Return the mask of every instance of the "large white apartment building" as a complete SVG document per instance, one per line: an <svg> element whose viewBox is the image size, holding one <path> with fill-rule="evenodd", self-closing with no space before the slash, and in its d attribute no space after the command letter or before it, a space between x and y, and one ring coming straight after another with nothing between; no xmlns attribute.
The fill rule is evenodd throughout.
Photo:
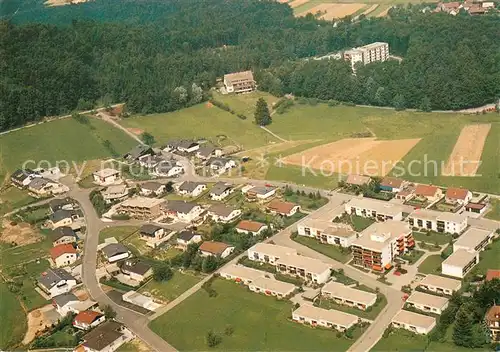
<svg viewBox="0 0 500 352"><path fill-rule="evenodd" d="M324 309L305 304L303 304L292 313L293 320L302 323L307 323L313 326L321 326L335 329L339 331L344 331L348 329L358 322L359 318L357 316L332 309Z"/></svg>
<svg viewBox="0 0 500 352"><path fill-rule="evenodd" d="M460 249L464 249L468 251L482 251L491 241L494 235L493 231L474 227L471 227L463 233L453 245L454 252Z"/></svg>
<svg viewBox="0 0 500 352"><path fill-rule="evenodd" d="M322 243L336 245L344 247L350 247L353 241L356 239L357 235L355 231L342 224L336 224L328 221L317 219L307 219L297 225L298 235L315 238Z"/></svg>
<svg viewBox="0 0 500 352"><path fill-rule="evenodd" d="M467 215L448 212L442 212L426 209L417 209L408 216L408 221L411 227L431 231L442 232L454 234L458 234L465 230L467 226Z"/></svg>
<svg viewBox="0 0 500 352"><path fill-rule="evenodd" d="M378 222L373 224L360 233L360 237L353 241L351 248L353 253L353 264L378 271L382 271L386 268L390 268L395 257L404 254L413 248L415 244L411 230L407 223L400 221L391 220L384 222Z"/></svg>
<svg viewBox="0 0 500 352"><path fill-rule="evenodd" d="M408 305L422 311L436 314L440 315L448 306L448 298L416 291L411 294L411 296L405 301Z"/></svg>
<svg viewBox="0 0 500 352"><path fill-rule="evenodd" d="M429 291L441 294L451 295L456 292L461 288L461 281L430 274L420 281L419 287Z"/></svg>
<svg viewBox="0 0 500 352"><path fill-rule="evenodd" d="M403 220L403 211L404 207L398 204L373 199L369 198L352 198L349 202L345 204L345 210L349 215L352 214L368 218L373 218L379 221L392 220Z"/></svg>
<svg viewBox="0 0 500 352"><path fill-rule="evenodd" d="M464 249L459 249L453 252L447 259L442 262L441 266L441 270L442 274L462 279L479 261L479 252L474 252L468 251Z"/></svg>
<svg viewBox="0 0 500 352"><path fill-rule="evenodd" d="M350 61L354 72L354 65L360 61L363 65L378 61L385 61L389 59L389 47L388 43L382 42L376 42L367 45L355 48L345 51L343 56L345 60Z"/></svg>
<svg viewBox="0 0 500 352"><path fill-rule="evenodd" d="M326 284L321 290L322 296L333 300L340 304L348 305L363 310L365 310L376 303L377 296L376 294L360 290L335 282L331 281Z"/></svg>
<svg viewBox="0 0 500 352"><path fill-rule="evenodd" d="M253 91L256 87L256 83L254 79L252 71L244 71L240 72L232 73L224 75L223 83L226 89L227 93L240 93Z"/></svg>
<svg viewBox="0 0 500 352"><path fill-rule="evenodd" d="M281 246L265 243L258 243L253 246L247 250L248 258L254 261L258 261L275 265L278 260L282 257L292 254L296 254L297 252L296 250L288 247Z"/></svg>

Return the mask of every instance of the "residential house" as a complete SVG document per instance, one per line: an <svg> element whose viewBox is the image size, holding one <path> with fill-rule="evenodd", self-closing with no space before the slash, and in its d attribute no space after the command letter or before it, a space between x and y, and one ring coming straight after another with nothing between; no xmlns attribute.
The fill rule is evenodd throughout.
<svg viewBox="0 0 500 352"><path fill-rule="evenodd" d="M80 211L76 211L74 210L70 211L66 210L58 210L50 215L47 223L50 228L54 229L65 226L70 227L74 230L80 229L84 220L83 215Z"/></svg>
<svg viewBox="0 0 500 352"><path fill-rule="evenodd" d="M155 219L163 214L163 207L165 204L165 199L160 199L138 196L126 200L120 204L117 210L120 213L126 214L133 218L142 219Z"/></svg>
<svg viewBox="0 0 500 352"><path fill-rule="evenodd" d="M330 299L334 301L339 304L346 305L357 308L361 310L365 310L369 307L373 306L376 302L377 298L376 294L356 289L336 282L331 281L327 283L321 290L322 297Z"/></svg>
<svg viewBox="0 0 500 352"><path fill-rule="evenodd" d="M58 313L63 317L70 313L78 314L81 312L95 308L98 306L98 302L94 301L90 299L83 300L83 301L76 297L73 293L70 292L59 295L52 298L52 304L55 308Z"/></svg>
<svg viewBox="0 0 500 352"><path fill-rule="evenodd" d="M158 165L164 161L163 157L159 155L146 155L139 157L138 161L139 165L149 170L155 169Z"/></svg>
<svg viewBox="0 0 500 352"><path fill-rule="evenodd" d="M382 179L380 183L380 190L394 193L398 193L402 191L406 186L408 182L399 178L391 177L387 176Z"/></svg>
<svg viewBox="0 0 500 352"><path fill-rule="evenodd" d="M225 265L219 272L220 276L226 279L233 280L237 282L241 282L246 285L248 285L257 279L264 277L271 274L255 269L235 264Z"/></svg>
<svg viewBox="0 0 500 352"><path fill-rule="evenodd" d="M426 312L440 315L448 306L449 299L447 298L431 294L415 291L410 296L406 301L409 306L422 311Z"/></svg>
<svg viewBox="0 0 500 352"><path fill-rule="evenodd" d="M37 168L33 171L41 177L43 178L47 178L55 181L59 180L62 176L64 176L58 166L46 169L42 168Z"/></svg>
<svg viewBox="0 0 500 352"><path fill-rule="evenodd" d="M113 320L107 320L93 329L82 337L83 341L80 346L83 347L83 352L112 352L117 350L120 346L134 338L133 334L123 325ZM77 347L74 351L79 351Z"/></svg>
<svg viewBox="0 0 500 352"><path fill-rule="evenodd" d="M357 234L350 226L320 219L308 218L298 224L297 227L298 235L315 238L322 243L336 245L346 248L350 247L353 241L357 238Z"/></svg>
<svg viewBox="0 0 500 352"><path fill-rule="evenodd" d="M349 174L345 182L345 184L346 184L350 186L356 186L360 187L361 186L370 184L372 180L369 176L366 176L354 174Z"/></svg>
<svg viewBox="0 0 500 352"><path fill-rule="evenodd" d="M345 331L355 325L360 320L357 316L336 310L319 308L308 304L302 304L299 308L292 312L292 319L297 322L306 323L312 326L317 326L335 329L342 332Z"/></svg>
<svg viewBox="0 0 500 352"><path fill-rule="evenodd" d="M281 246L265 243L257 243L247 250L248 259L254 261L258 261L264 263L268 263L273 265L277 265L278 260L283 257L288 255L297 254L297 250L287 247Z"/></svg>
<svg viewBox="0 0 500 352"><path fill-rule="evenodd" d="M494 232L490 230L482 229L475 227L469 227L453 244L453 250L456 251L460 249L464 249L468 251L477 252L484 250L489 243L491 243L492 239L494 235Z"/></svg>
<svg viewBox="0 0 500 352"><path fill-rule="evenodd" d="M445 194L445 202L449 204L457 204L463 206L467 204L471 201L472 197L472 191L471 193L468 189L449 187L451 188L448 188Z"/></svg>
<svg viewBox="0 0 500 352"><path fill-rule="evenodd" d="M459 291L461 287L461 281L430 274L423 279L419 282L419 287L428 291L440 294L451 296L455 292Z"/></svg>
<svg viewBox="0 0 500 352"><path fill-rule="evenodd" d="M76 279L72 276L66 271L62 269L58 268L49 268L41 274L38 278L38 286L46 293L52 297L65 293L70 292L73 287L77 285Z"/></svg>
<svg viewBox="0 0 500 352"><path fill-rule="evenodd" d="M207 160L211 158L212 157L220 157L222 154L222 149L207 143L207 144L200 146L200 147L196 152L196 157L203 160Z"/></svg>
<svg viewBox="0 0 500 352"><path fill-rule="evenodd" d="M468 272L479 262L479 256L478 252L471 252L464 249L459 249L453 252L449 257L442 262L441 266L441 270L442 274L463 279Z"/></svg>
<svg viewBox="0 0 500 352"><path fill-rule="evenodd" d="M152 224L145 224L141 226L139 233L140 238L146 241L148 246L155 248L160 244L167 240L167 236L166 230L162 227Z"/></svg>
<svg viewBox="0 0 500 352"><path fill-rule="evenodd" d="M163 177L177 177L182 174L184 171L183 166L173 161L163 161L160 163L154 168L153 173L158 176Z"/></svg>
<svg viewBox="0 0 500 352"><path fill-rule="evenodd" d="M200 216L203 211L203 209L200 205L196 203L183 201L179 200L170 200L166 206L167 210L167 214L172 217L176 218L181 221L187 222L191 222Z"/></svg>
<svg viewBox="0 0 500 352"><path fill-rule="evenodd" d="M72 244L76 242L77 241L77 237L75 233L71 228L71 227L70 227L65 226L54 229L50 235L50 239L52 240L53 247L64 244Z"/></svg>
<svg viewBox="0 0 500 352"><path fill-rule="evenodd" d="M55 267L61 267L70 265L76 261L78 257L77 251L71 243L67 243L65 244L61 244L54 247L50 249L51 258L54 263Z"/></svg>
<svg viewBox="0 0 500 352"><path fill-rule="evenodd" d="M41 176L34 171L35 170L27 169L18 169L12 174L10 178L13 185L19 188L24 188L28 186L31 182L32 180Z"/></svg>
<svg viewBox="0 0 500 352"><path fill-rule="evenodd" d="M111 185L120 182L121 178L120 174L121 175L120 171L110 168L106 168L96 171L91 175L93 175L94 183L98 185L105 186Z"/></svg>
<svg viewBox="0 0 500 352"><path fill-rule="evenodd" d="M72 199L68 197L64 198L57 198L50 200L48 204L49 206L50 213L53 213L59 210L75 210L77 207L77 203Z"/></svg>
<svg viewBox="0 0 500 352"><path fill-rule="evenodd" d="M141 282L147 279L153 275L153 270L151 266L139 260L135 259L128 259L123 262L120 268L122 273L129 276L130 280L135 280L133 281Z"/></svg>
<svg viewBox="0 0 500 352"><path fill-rule="evenodd" d="M222 258L226 258L228 256L233 252L235 247L222 242L210 241L205 241L200 245L199 249L202 256L217 256Z"/></svg>
<svg viewBox="0 0 500 352"><path fill-rule="evenodd" d="M404 189L396 193L395 199L401 200L404 202L411 200L414 196L415 198L415 189L417 189L413 186L409 186Z"/></svg>
<svg viewBox="0 0 500 352"><path fill-rule="evenodd" d="M395 220L403 220L403 214L404 206L397 204L369 198L352 198L349 202L345 204L345 210L349 215L353 214L359 216L369 218L373 218L378 221Z"/></svg>
<svg viewBox="0 0 500 352"><path fill-rule="evenodd" d="M263 293L267 295L276 297L279 299L290 296L296 290L296 286L290 283L285 282L274 279L274 278L259 277L254 280L248 284L250 291L259 293Z"/></svg>
<svg viewBox="0 0 500 352"><path fill-rule="evenodd" d="M76 315L73 321L73 326L78 329L83 330L89 330L104 322L105 318L104 314L96 311L90 310L85 311L81 312Z"/></svg>
<svg viewBox="0 0 500 352"><path fill-rule="evenodd" d="M166 187L167 186L158 182L146 182L140 185L140 194L144 196L159 196L165 192Z"/></svg>
<svg viewBox="0 0 500 352"><path fill-rule="evenodd" d="M252 71L242 71L234 73L225 74L223 80L224 86L227 93L239 93L250 92L256 89L256 83L254 79Z"/></svg>
<svg viewBox="0 0 500 352"><path fill-rule="evenodd" d="M415 193L416 198L422 201L426 201L430 203L433 203L437 201L443 197L443 193L441 189L439 187L431 185L420 184L416 186Z"/></svg>
<svg viewBox="0 0 500 352"><path fill-rule="evenodd" d="M281 201L277 199L275 199L270 202L267 206L267 208L270 212L274 214L278 214L285 217L289 217L294 215L295 214L299 211L300 211L300 205L298 205L294 203Z"/></svg>
<svg viewBox="0 0 500 352"><path fill-rule="evenodd" d="M453 234L460 234L467 227L468 221L467 216L463 214L452 213L448 212L442 212L426 209L418 209L408 215L408 221L411 227L416 228L421 230L450 233Z"/></svg>
<svg viewBox="0 0 500 352"><path fill-rule="evenodd" d="M182 153L192 153L198 150L199 150L200 146L199 143L196 142L191 140L181 140L177 145L177 151L181 152Z"/></svg>
<svg viewBox="0 0 500 352"><path fill-rule="evenodd" d="M402 328L418 334L427 334L435 327L436 323L436 318L432 317L426 315L420 314L405 310L400 310L392 319L392 326L396 328Z"/></svg>
<svg viewBox="0 0 500 352"><path fill-rule="evenodd" d="M487 271L485 280L488 281L490 281L494 279L499 279L500 281L500 270L488 269Z"/></svg>
<svg viewBox="0 0 500 352"><path fill-rule="evenodd" d="M491 306L488 310L485 317L485 321L487 326L490 331L492 343L493 342L497 343L500 342L500 305L496 305Z"/></svg>
<svg viewBox="0 0 500 352"><path fill-rule="evenodd" d="M258 236L259 235L264 231L268 229L268 227L266 224L255 221L247 220L241 220L235 228L238 233L250 233L254 236Z"/></svg>
<svg viewBox="0 0 500 352"><path fill-rule="evenodd" d="M202 237L201 234L196 233L186 230L180 232L177 237L177 243L176 247L184 251L185 251L190 244L200 243L202 241Z"/></svg>
<svg viewBox="0 0 500 352"><path fill-rule="evenodd" d="M488 208L487 204L482 202L480 203L479 203L470 202L465 205L465 211L482 215Z"/></svg>
<svg viewBox="0 0 500 352"><path fill-rule="evenodd" d="M52 195L57 195L69 191L68 187L50 179L44 178L38 177L40 178L34 178L28 185L28 190L29 194L36 198L45 197Z"/></svg>
<svg viewBox="0 0 500 352"><path fill-rule="evenodd" d="M112 185L101 191L101 194L106 203L108 204L116 202L121 201L127 198L129 193L127 187L124 183L119 185Z"/></svg>
<svg viewBox="0 0 500 352"><path fill-rule="evenodd" d="M317 259L295 254L290 254L280 257L276 262L276 267L278 272L294 276L301 278L307 282L311 282L317 284L323 284L329 279L331 272L331 266Z"/></svg>
<svg viewBox="0 0 500 352"><path fill-rule="evenodd" d="M221 174L231 169L236 167L236 163L235 160L229 158L219 157L213 157L206 162L206 165L213 171L219 173L217 174Z"/></svg>
<svg viewBox="0 0 500 352"><path fill-rule="evenodd" d="M178 192L180 195L192 197L197 197L203 193L207 188L207 184L202 182L186 181L185 180L178 188Z"/></svg>
<svg viewBox="0 0 500 352"><path fill-rule="evenodd" d="M227 196L233 192L233 188L231 185L227 184L224 182L217 182L212 188L210 191L209 195L211 199L217 201L221 201L227 197Z"/></svg>
<svg viewBox="0 0 500 352"><path fill-rule="evenodd" d="M393 220L389 220L385 222L374 223L360 233L360 237L354 240L351 247L353 254L353 264L377 271L381 271L391 268L396 257L403 255L414 248L415 242L410 228L407 223Z"/></svg>
<svg viewBox="0 0 500 352"><path fill-rule="evenodd" d="M250 187L249 189L245 187L242 191L246 196L247 200L253 200L264 201L268 200L276 194L277 189L276 187L268 186L259 187L261 186L256 186L254 187Z"/></svg>
<svg viewBox="0 0 500 352"><path fill-rule="evenodd" d="M102 252L105 258L109 263L113 263L120 260L128 258L130 256L130 252L127 247L120 243L111 243L101 249Z"/></svg>
<svg viewBox="0 0 500 352"><path fill-rule="evenodd" d="M207 213L211 218L214 222L228 223L233 221L239 217L242 213L240 209L236 209L226 205L222 204L214 204L209 208Z"/></svg>
<svg viewBox="0 0 500 352"><path fill-rule="evenodd" d="M131 303L135 305L146 309L150 311L154 311L161 307L161 305L155 302L154 302L153 298L149 297L146 296L138 292L134 291L128 291L122 295L122 300L126 302Z"/></svg>
<svg viewBox="0 0 500 352"><path fill-rule="evenodd" d="M125 159L131 162L135 162L139 160L139 158L145 156L149 155L151 156L155 155L155 153L151 147L146 145L140 144L133 148L131 151L124 155Z"/></svg>

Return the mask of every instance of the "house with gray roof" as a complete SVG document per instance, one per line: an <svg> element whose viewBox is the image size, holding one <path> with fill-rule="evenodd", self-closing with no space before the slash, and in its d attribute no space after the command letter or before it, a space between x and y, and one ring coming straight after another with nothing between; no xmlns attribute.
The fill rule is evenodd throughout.
<svg viewBox="0 0 500 352"><path fill-rule="evenodd" d="M189 202L178 200L170 200L166 206L167 210L167 214L169 216L185 222L190 222L196 219L203 212L203 208L198 204L193 202Z"/></svg>
<svg viewBox="0 0 500 352"><path fill-rule="evenodd" d="M233 159L221 157L213 157L206 162L206 165L213 171L219 174L221 174L232 168L236 168L236 163Z"/></svg>
<svg viewBox="0 0 500 352"><path fill-rule="evenodd" d="M74 210L77 206L76 202L72 199L68 197L64 197L66 198L56 198L49 201L49 208L51 213L53 213L59 210Z"/></svg>
<svg viewBox="0 0 500 352"><path fill-rule="evenodd" d="M38 285L41 289L52 297L54 297L71 291L71 290L77 283L76 279L70 274L66 271L62 269L58 268L49 268L38 277L37 281Z"/></svg>
<svg viewBox="0 0 500 352"><path fill-rule="evenodd" d="M140 157L142 157L148 155L155 155L154 151L153 151L152 147L151 147L147 145L139 144L126 154L125 153L124 158L130 161L138 161Z"/></svg>
<svg viewBox="0 0 500 352"><path fill-rule="evenodd" d="M210 143L206 143L199 148L196 153L196 157L203 160L206 160L212 157L218 157L222 155L222 149L214 146Z"/></svg>
<svg viewBox="0 0 500 352"><path fill-rule="evenodd" d="M38 177L40 177L41 176L34 171L35 170L29 169L19 169L12 173L12 174L10 178L13 185L20 188L24 188L28 186L32 180Z"/></svg>
<svg viewBox="0 0 500 352"><path fill-rule="evenodd" d="M144 196L159 196L165 192L165 188L166 188L165 184L159 183L160 182L149 181L151 182L146 182L140 185L140 194Z"/></svg>
<svg viewBox="0 0 500 352"><path fill-rule="evenodd" d="M232 185L230 185L224 182L217 182L211 189L209 194L211 199L213 200L220 201L224 199L228 196L233 192L233 188Z"/></svg>
<svg viewBox="0 0 500 352"><path fill-rule="evenodd" d="M62 244L75 243L77 240L77 236L71 227L65 226L64 226L54 229L50 235L50 238L52 242L54 247Z"/></svg>
<svg viewBox="0 0 500 352"><path fill-rule="evenodd" d="M200 182L188 181L184 181L178 188L178 193L181 195L186 196L195 197L199 196L202 192L206 190L207 186L206 183Z"/></svg>
<svg viewBox="0 0 500 352"><path fill-rule="evenodd" d="M233 221L237 219L241 214L241 210L222 204L213 204L208 210L208 214L214 222L228 223Z"/></svg>
<svg viewBox="0 0 500 352"><path fill-rule="evenodd" d="M123 325L113 320L108 320L93 329L82 337L83 342L81 345L86 352L111 352L116 350L123 344L133 339L133 334Z"/></svg>
<svg viewBox="0 0 500 352"><path fill-rule="evenodd" d="M152 276L153 272L152 267L148 264L139 260L135 259L128 259L121 265L120 269L123 274L128 275L130 279L135 281L140 282Z"/></svg>
<svg viewBox="0 0 500 352"><path fill-rule="evenodd" d="M102 252L104 256L108 261L110 263L116 262L116 261L128 258L131 254L127 247L120 243L111 243L101 249Z"/></svg>

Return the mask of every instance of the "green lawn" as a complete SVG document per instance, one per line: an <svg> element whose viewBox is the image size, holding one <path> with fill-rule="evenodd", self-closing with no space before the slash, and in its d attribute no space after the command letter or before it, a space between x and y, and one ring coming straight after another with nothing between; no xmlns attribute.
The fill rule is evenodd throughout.
<svg viewBox="0 0 500 352"><path fill-rule="evenodd" d="M217 297L210 297L205 290L200 290L170 311L152 322L150 326L153 331L170 343L178 350L209 350L205 340L207 333L211 330L222 337L222 342L213 350L237 351L328 351L334 350L345 351L354 341L341 337L337 337L335 331L304 326L290 321L292 305L289 301L280 301L274 298L250 292L246 287L227 280L215 280L211 286L217 292ZM224 333L229 325L235 331L229 336Z"/></svg>
<svg viewBox="0 0 500 352"><path fill-rule="evenodd" d="M253 123L253 119L242 120L236 116L214 106L208 108L207 104L200 104L195 106L169 113L130 117L122 121L123 126L130 128L136 128L141 129L153 134L158 145L165 143L168 139L197 138L204 138L220 144L224 146L233 145L241 145L245 149L253 148L266 145L271 142L276 142L275 138L263 130L259 128Z"/></svg>
<svg viewBox="0 0 500 352"><path fill-rule="evenodd" d="M108 238L115 237L118 242L122 241L127 237L138 231L139 228L135 226L115 226L117 227L112 227L106 228L101 231L99 235L99 241L100 243L104 243L105 239Z"/></svg>
<svg viewBox="0 0 500 352"><path fill-rule="evenodd" d="M355 231L360 232L364 230L374 223L376 221L375 220L356 215L352 214L354 215L350 215L350 219L352 226Z"/></svg>
<svg viewBox="0 0 500 352"><path fill-rule="evenodd" d="M342 252L338 246L320 243L319 241L313 238L298 235L292 238L294 241L306 246L333 259L338 261L342 263L346 263L350 260L352 256L350 252Z"/></svg>
<svg viewBox="0 0 500 352"><path fill-rule="evenodd" d="M157 282L152 280L140 289L140 292L149 292L153 295L165 301L170 301L176 298L200 281L203 278L190 273L183 273L176 271L171 279L165 282Z"/></svg>
<svg viewBox="0 0 500 352"><path fill-rule="evenodd" d="M0 175L4 176L18 168L27 160L41 161L46 160L51 163L58 161L77 162L81 162L85 160L98 159L111 156L113 153L102 144L107 139L116 153L122 154L137 144L133 139L122 131L99 119L90 118L88 126L70 118L60 120L46 123L16 131L0 136ZM34 167L34 164L29 164L28 167Z"/></svg>
<svg viewBox="0 0 500 352"><path fill-rule="evenodd" d="M6 350L22 340L27 328L27 321L26 316L19 302L14 294L9 291L7 285L0 280L0 319L2 323L0 325L0 348Z"/></svg>
<svg viewBox="0 0 500 352"><path fill-rule="evenodd" d="M36 201L36 199L28 195L28 191L18 189L18 188L11 186L6 189L0 193L0 215L5 214L13 210L30 204Z"/></svg>
<svg viewBox="0 0 500 352"><path fill-rule="evenodd" d="M423 256L425 252L423 251L417 250L415 249L406 254L401 256L401 258L408 261L410 265L414 264L415 263Z"/></svg>
<svg viewBox="0 0 500 352"><path fill-rule="evenodd" d="M418 267L418 271L421 273L428 274L434 274L439 275L441 272L441 264L443 260L439 254L435 255L428 256Z"/></svg>
<svg viewBox="0 0 500 352"><path fill-rule="evenodd" d="M414 334L409 331L402 329L394 329L388 337L382 337L377 343L370 351L373 352L386 352L390 351L409 352L425 351L427 344L427 336Z"/></svg>
<svg viewBox="0 0 500 352"><path fill-rule="evenodd" d="M288 182L311 187L327 189L333 189L337 188L340 176L337 174L330 176L325 176L316 171L313 173L306 169L304 173L301 167L297 166L281 166L271 165L268 170L265 176L265 180L271 180Z"/></svg>
<svg viewBox="0 0 500 352"><path fill-rule="evenodd" d="M266 92L258 91L253 91L255 92L244 94L230 94L224 95L217 92L212 93L215 100L219 101L231 107L236 113L245 115L249 120L253 120L256 106L256 103L259 98L264 98L268 104L270 111L272 107L272 104L280 99Z"/></svg>
<svg viewBox="0 0 500 352"><path fill-rule="evenodd" d="M485 217L489 219L496 220L500 221L500 200L493 198L491 198L490 201L491 209L486 213Z"/></svg>
<svg viewBox="0 0 500 352"><path fill-rule="evenodd" d="M486 274L487 269L500 269L500 240L497 239L489 245L484 251L480 252L480 260L476 267L472 269L477 271L482 274Z"/></svg>
<svg viewBox="0 0 500 352"><path fill-rule="evenodd" d="M417 231L414 231L413 234L415 241L420 242L425 242L425 243L434 245L435 244L441 245L449 243L450 240L452 240L452 236L449 234L443 233L439 233L432 231L425 233Z"/></svg>
<svg viewBox="0 0 500 352"><path fill-rule="evenodd" d="M301 195L297 195L295 192L289 195L283 195L284 200L288 202L291 202L300 205L302 209L307 210L314 210L319 208L327 203L328 201L327 199L322 197L318 199L316 198L311 198L307 195L305 196Z"/></svg>
<svg viewBox="0 0 500 352"><path fill-rule="evenodd" d="M2 259L0 263L0 267L4 270L10 267L18 265L37 258L48 257L49 253L49 249L53 246L52 245L51 241L47 238L41 242L22 246L11 247L3 250L0 253Z"/></svg>
<svg viewBox="0 0 500 352"><path fill-rule="evenodd" d="M383 294L378 294L378 299L376 303L371 307L364 311L354 307L350 307L346 305L337 304L334 300L325 299L321 300L319 307L323 308L328 309L333 309L345 312L351 314L356 315L362 318L374 320L382 310L388 303L386 298Z"/></svg>

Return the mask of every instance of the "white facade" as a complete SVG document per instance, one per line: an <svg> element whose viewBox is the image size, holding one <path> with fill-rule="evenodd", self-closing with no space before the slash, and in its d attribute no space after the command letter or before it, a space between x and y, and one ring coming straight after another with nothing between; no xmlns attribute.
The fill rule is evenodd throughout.
<svg viewBox="0 0 500 352"><path fill-rule="evenodd" d="M451 296L453 293L458 291L461 287L461 281L430 274L420 281L419 286L420 287L428 291Z"/></svg>
<svg viewBox="0 0 500 352"><path fill-rule="evenodd" d="M331 309L329 310L316 307L311 305L303 304L292 313L292 319L297 322L304 323L314 326L318 326L335 329L339 331L344 331L348 329L358 322L359 320L358 316Z"/></svg>
<svg viewBox="0 0 500 352"><path fill-rule="evenodd" d="M298 252L294 249L290 248L271 244L263 243L258 243L253 246L247 250L247 254L249 259L255 261L276 265L277 261L282 257L291 254L295 254Z"/></svg>
<svg viewBox="0 0 500 352"><path fill-rule="evenodd" d="M392 325L397 328L402 328L418 334L422 334L424 335L428 333L435 327L436 323L436 318L416 313L404 310L400 310L392 320Z"/></svg>
<svg viewBox="0 0 500 352"><path fill-rule="evenodd" d="M104 186L111 185L119 181L120 181L120 173L118 170L107 168L100 170L93 173L94 184L95 183L102 186Z"/></svg>
<svg viewBox="0 0 500 352"><path fill-rule="evenodd" d="M199 184L190 192L186 190L180 190L180 188L178 194L186 196L195 197L199 196L202 192L206 190L206 184Z"/></svg>
<svg viewBox="0 0 500 352"><path fill-rule="evenodd" d="M358 216L369 218L373 218L380 221L391 220L403 220L403 206L393 203L367 198L353 198L349 202L345 204L345 209L348 215L354 214Z"/></svg>
<svg viewBox="0 0 500 352"><path fill-rule="evenodd" d="M457 252L460 248L468 251L481 251L485 249L487 245L491 242L494 235L493 231L478 228L474 227L471 227L463 233L453 245L453 250Z"/></svg>
<svg viewBox="0 0 500 352"><path fill-rule="evenodd" d="M78 259L77 253L63 253L53 260L56 267L62 267L70 265L77 261L77 257Z"/></svg>
<svg viewBox="0 0 500 352"><path fill-rule="evenodd" d="M340 304L351 306L365 311L368 307L375 305L377 299L377 295L373 293L367 292L343 285L343 284L331 281L326 284L321 290L322 296L335 301Z"/></svg>
<svg viewBox="0 0 500 352"><path fill-rule="evenodd" d="M233 190L232 188L229 188L220 194L218 194L210 193L210 198L213 200L217 201L221 201L227 197L227 196L231 194Z"/></svg>
<svg viewBox="0 0 500 352"><path fill-rule="evenodd" d="M450 233L451 234L458 234L465 230L467 226L467 216L462 214L448 213L425 209L418 209L410 214L408 217L408 221L411 227L413 227L430 231Z"/></svg>
<svg viewBox="0 0 500 352"><path fill-rule="evenodd" d="M195 220L203 212L203 208L201 206L197 205L191 209L188 213L178 212L176 213L176 217L180 220L186 222L190 222Z"/></svg>
<svg viewBox="0 0 500 352"><path fill-rule="evenodd" d="M423 293L418 291L414 291L411 295L406 301L407 304L417 309L422 311L440 315L448 306L448 298L438 296L430 294Z"/></svg>
<svg viewBox="0 0 500 352"><path fill-rule="evenodd" d="M246 267L241 265L232 264L222 267L219 272L220 276L226 279L233 280L244 283L245 285L249 285L253 281L259 278L264 277L271 274L258 270L251 268Z"/></svg>
<svg viewBox="0 0 500 352"><path fill-rule="evenodd" d="M217 214L214 212L209 211L208 214L212 219L213 221L218 222L226 223L231 222L237 218L241 215L241 210L239 209L235 209L228 215L223 215Z"/></svg>
<svg viewBox="0 0 500 352"><path fill-rule="evenodd" d="M77 284L76 280L60 280L58 283L51 288L47 288L48 292L49 290L50 297L54 297L62 294L70 292L76 285Z"/></svg>
<svg viewBox="0 0 500 352"><path fill-rule="evenodd" d="M279 298L287 297L293 293L296 288L296 286L290 283L285 282L276 280L272 278L261 277L254 280L248 285L250 290L257 293L262 293Z"/></svg>
<svg viewBox="0 0 500 352"><path fill-rule="evenodd" d="M103 314L103 316L96 318L92 323L88 324L84 322L81 322L76 320L73 322L73 326L76 328L83 330L88 330L93 328L105 321L105 317Z"/></svg>
<svg viewBox="0 0 500 352"><path fill-rule="evenodd" d="M302 222L297 225L298 235L319 239L320 242L347 248L351 246L352 242L356 239L357 235L355 231L340 227L335 227L333 223L328 221L314 220L309 220Z"/></svg>
<svg viewBox="0 0 500 352"><path fill-rule="evenodd" d="M442 262L441 266L441 270L442 274L462 279L479 261L479 253L475 252L470 252L463 249L458 250L453 252L446 260Z"/></svg>
<svg viewBox="0 0 500 352"><path fill-rule="evenodd" d="M301 278L307 282L312 282L316 284L322 284L327 282L331 274L331 266L316 259L304 256L293 254L291 254L280 258L276 262L277 270L282 273Z"/></svg>
<svg viewBox="0 0 500 352"><path fill-rule="evenodd" d="M234 251L234 247L230 246L225 249L220 253L220 257L222 258L226 258L227 257ZM205 257L214 255L214 253L207 251L200 250L200 252L201 256Z"/></svg>

